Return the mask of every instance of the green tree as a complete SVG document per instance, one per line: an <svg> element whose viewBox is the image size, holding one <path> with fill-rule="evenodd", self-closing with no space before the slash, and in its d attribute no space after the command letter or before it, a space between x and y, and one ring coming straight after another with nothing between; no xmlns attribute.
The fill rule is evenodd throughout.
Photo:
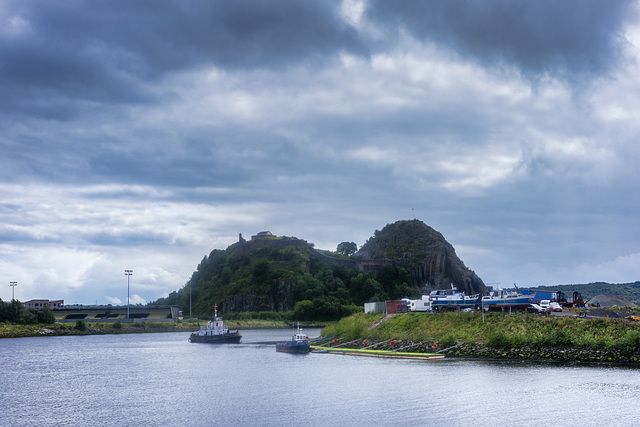
<svg viewBox="0 0 640 427"><path fill-rule="evenodd" d="M45 306L41 311L40 309L37 316L38 318L38 323L52 324L55 323L55 316L52 310L47 306Z"/></svg>
<svg viewBox="0 0 640 427"><path fill-rule="evenodd" d="M336 251L338 254L347 255L351 255L357 251L357 247L356 243L352 242L341 242L337 247Z"/></svg>
<svg viewBox="0 0 640 427"><path fill-rule="evenodd" d="M31 308L29 309L24 309L20 311L20 313L18 321L20 324L34 324L38 323L38 310L36 309Z"/></svg>
<svg viewBox="0 0 640 427"><path fill-rule="evenodd" d="M315 313L314 303L308 300L304 300L296 303L294 307L294 320L313 320Z"/></svg>
<svg viewBox="0 0 640 427"><path fill-rule="evenodd" d="M266 294L270 287L274 279L273 276L274 274L270 263L266 260L260 260L254 267L252 271L252 281L253 289L259 294Z"/></svg>

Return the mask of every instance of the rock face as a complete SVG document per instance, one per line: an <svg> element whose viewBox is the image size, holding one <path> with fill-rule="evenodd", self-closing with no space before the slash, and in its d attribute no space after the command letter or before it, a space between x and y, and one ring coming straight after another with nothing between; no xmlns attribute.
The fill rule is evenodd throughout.
<svg viewBox="0 0 640 427"><path fill-rule="evenodd" d="M397 221L388 225L381 231L376 231L375 235L354 255L360 259L356 263L356 267L361 271L379 271L384 264L391 263L395 266L405 266L411 269L414 287L424 294L436 289L450 289L452 284L455 288L468 294L474 294L486 291L486 287L483 282L473 271L469 270L457 256L452 245L448 243L440 233L418 220Z"/></svg>
<svg viewBox="0 0 640 427"><path fill-rule="evenodd" d="M226 299L222 305L222 313L244 312L275 311L281 312L288 311L293 309L293 304L291 296L293 288L295 287L295 282L286 282L281 280L273 281L273 285L266 296L261 296L245 293L238 293Z"/></svg>

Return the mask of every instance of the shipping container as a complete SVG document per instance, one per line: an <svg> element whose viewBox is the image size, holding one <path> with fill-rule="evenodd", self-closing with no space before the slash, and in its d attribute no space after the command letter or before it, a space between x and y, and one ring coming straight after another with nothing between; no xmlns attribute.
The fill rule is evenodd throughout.
<svg viewBox="0 0 640 427"><path fill-rule="evenodd" d="M386 307L386 306L385 302L371 302L369 303L365 303L364 306L364 312L367 313L385 313Z"/></svg>
<svg viewBox="0 0 640 427"><path fill-rule="evenodd" d="M405 301L387 301L386 304L386 314L402 313L406 313L407 311L407 305Z"/></svg>

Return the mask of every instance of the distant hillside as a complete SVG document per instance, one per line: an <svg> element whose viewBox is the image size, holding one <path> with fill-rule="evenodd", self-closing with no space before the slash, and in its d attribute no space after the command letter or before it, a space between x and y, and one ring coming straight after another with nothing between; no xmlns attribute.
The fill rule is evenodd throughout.
<svg viewBox="0 0 640 427"><path fill-rule="evenodd" d="M189 313L189 300L194 315L210 316L216 304L220 313L259 312L268 311L285 312L294 311L298 320L332 320L361 310L363 302L393 300L407 297L414 298L432 289L449 289L451 284L470 294L483 291L485 287L481 279L466 267L456 255L453 248L441 234L419 221L397 221L374 234L356 255L349 257L326 251L319 252L304 240L293 237L275 236L268 232L262 232L247 240L240 236L239 241L224 250L214 250L201 261L191 278L182 289L158 300L155 304L177 304L185 313Z"/></svg>
<svg viewBox="0 0 640 427"><path fill-rule="evenodd" d="M586 284L557 285L553 286L541 286L527 289L545 291L563 291L568 297L572 296L574 291L580 292L584 300L586 301L598 295L618 295L627 298L633 302L640 303L640 280L632 283L614 284L603 282L597 282Z"/></svg>

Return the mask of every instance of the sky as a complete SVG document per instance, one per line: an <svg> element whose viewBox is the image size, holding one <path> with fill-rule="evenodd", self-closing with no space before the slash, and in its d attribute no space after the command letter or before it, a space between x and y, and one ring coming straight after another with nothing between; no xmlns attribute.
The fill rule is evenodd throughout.
<svg viewBox="0 0 640 427"><path fill-rule="evenodd" d="M66 304L125 304L128 298L126 269L132 269L129 292L131 304L153 301L183 287L205 255L262 231L305 239L319 249L333 250L344 240L362 245L378 230L395 221L417 218L443 234L465 265L494 287L570 284L597 282L622 283L640 280L640 4L625 0L541 0L534 2L498 0L367 0L320 1L98 0L1 0L0 13L0 299L64 299Z"/></svg>

